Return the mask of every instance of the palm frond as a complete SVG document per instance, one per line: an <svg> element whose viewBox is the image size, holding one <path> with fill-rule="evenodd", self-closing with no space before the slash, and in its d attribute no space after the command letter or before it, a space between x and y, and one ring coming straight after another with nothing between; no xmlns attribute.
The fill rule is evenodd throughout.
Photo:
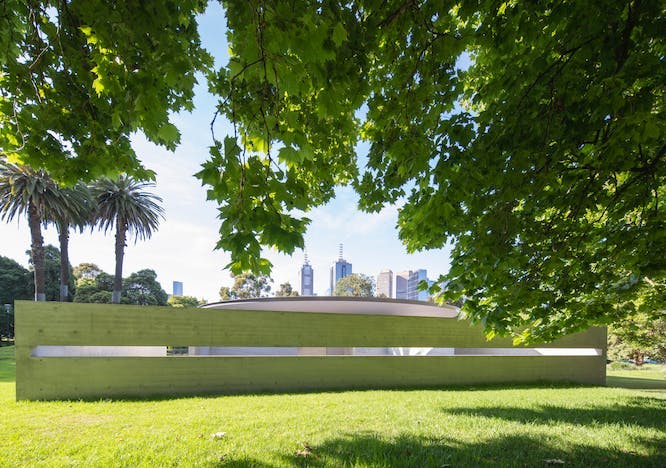
<svg viewBox="0 0 666 468"><path fill-rule="evenodd" d="M161 197L144 190L150 187L154 187L155 183L136 180L128 176L120 176L114 179L105 178L101 179L91 186L90 190L95 204L94 215L94 223L105 232L111 229L119 223L125 225L129 233L137 239L147 239L158 229L160 220L164 218L164 209L158 204L162 202Z"/></svg>

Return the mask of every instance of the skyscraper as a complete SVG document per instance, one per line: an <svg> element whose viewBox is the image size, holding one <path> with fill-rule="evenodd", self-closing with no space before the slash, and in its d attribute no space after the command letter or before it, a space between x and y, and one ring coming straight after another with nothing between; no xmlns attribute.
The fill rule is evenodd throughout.
<svg viewBox="0 0 666 468"><path fill-rule="evenodd" d="M173 281L173 287L172 292L173 290L173 296L183 296L183 283L179 281Z"/></svg>
<svg viewBox="0 0 666 468"><path fill-rule="evenodd" d="M377 286L376 293L378 297L393 298L393 271L389 269L385 269L381 271L377 277Z"/></svg>
<svg viewBox="0 0 666 468"><path fill-rule="evenodd" d="M334 295L337 281L343 278L352 274L352 264L343 259L343 246L341 243L339 246L339 257L337 261L331 266L330 273L330 287L331 295Z"/></svg>
<svg viewBox="0 0 666 468"><path fill-rule="evenodd" d="M301 292L300 291L301 296L314 296L313 281L313 269L308 260L307 253L305 255L304 263L301 268L300 272Z"/></svg>
<svg viewBox="0 0 666 468"><path fill-rule="evenodd" d="M396 296L395 294L396 299L408 299L408 287L409 279L412 274L412 270L400 272L396 274Z"/></svg>
<svg viewBox="0 0 666 468"><path fill-rule="evenodd" d="M430 283L427 277L427 270L423 269L419 269L411 273L409 277L407 291L407 299L412 300L423 301L427 301L429 297L428 291L424 291L418 290L418 286L421 281L426 281L430 286Z"/></svg>

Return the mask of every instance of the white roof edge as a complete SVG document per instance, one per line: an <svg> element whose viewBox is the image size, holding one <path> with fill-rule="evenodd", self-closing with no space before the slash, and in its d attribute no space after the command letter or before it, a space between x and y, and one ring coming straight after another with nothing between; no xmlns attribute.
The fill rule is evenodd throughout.
<svg viewBox="0 0 666 468"><path fill-rule="evenodd" d="M449 318L456 318L459 313L459 308L450 305L440 306L433 304L416 301L386 299L382 298L318 297L307 296L309 297L260 298L236 300L206 304L201 308L259 311L326 313L373 315L412 316Z"/></svg>

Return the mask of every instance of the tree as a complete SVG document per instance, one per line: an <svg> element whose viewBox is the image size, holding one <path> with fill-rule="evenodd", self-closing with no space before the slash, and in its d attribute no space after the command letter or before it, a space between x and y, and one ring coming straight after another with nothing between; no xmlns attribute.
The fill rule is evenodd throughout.
<svg viewBox="0 0 666 468"><path fill-rule="evenodd" d="M7 257L0 256L0 309L6 304L13 304L14 300L29 300L34 294L32 282L32 275L29 270L25 268L15 261Z"/></svg>
<svg viewBox="0 0 666 468"><path fill-rule="evenodd" d="M115 179L103 178L91 186L91 192L95 201L96 208L93 216L99 226L105 233L115 225L115 279L112 299L112 303L120 303L122 288L122 269L127 235L134 236L136 240L150 238L152 234L158 227L160 218L163 218L163 210L159 204L163 199L144 190L149 187L154 187L153 183L135 180L128 176L120 176Z"/></svg>
<svg viewBox="0 0 666 468"><path fill-rule="evenodd" d="M94 278L79 278L76 283L76 293L72 302L83 303L111 303L112 292L101 288Z"/></svg>
<svg viewBox="0 0 666 468"><path fill-rule="evenodd" d="M360 208L372 212L400 201L398 232L409 251L437 248L453 241L452 269L436 283L448 282L439 300L455 301L465 297L462 312L492 333L514 333L519 341L548 339L630 316L640 296L653 291L658 304L666 302L666 204L666 144L665 68L663 62L666 26L660 1L643 1L552 4L544 2L460 2L453 6L436 1L358 2L313 7L314 2L303 0L287 8L276 5L247 8L242 2L226 1L231 58L212 80L221 100L218 110L231 119L240 142L232 135L213 145L210 159L198 175L220 207L222 223L219 246L232 252L231 270L251 269L268 273L270 266L259 256L262 244L288 253L301 246L308 220L298 213L331 199L336 184L352 183L360 194ZM360 137L370 145L365 173L359 175L353 147Z"/></svg>
<svg viewBox="0 0 666 468"><path fill-rule="evenodd" d="M197 307L206 303L206 301L197 299L196 297L188 296L170 296L167 302L168 305L175 308L192 308Z"/></svg>
<svg viewBox="0 0 666 468"><path fill-rule="evenodd" d="M44 278L45 284L44 289L46 301L57 301L62 300L61 294L62 290L61 279L63 268L61 264L62 258L60 250L56 247L52 245L46 245L44 248ZM67 287L68 295L67 300L69 300L75 295L76 289L76 284L73 277L71 264L67 264L65 267L67 271L68 282ZM29 259L30 268L34 268L34 262L31 250L25 251Z"/></svg>
<svg viewBox="0 0 666 468"><path fill-rule="evenodd" d="M299 293L295 290L294 290L289 282L284 283L280 284L280 288L275 294L276 297L288 297L299 296Z"/></svg>
<svg viewBox="0 0 666 468"><path fill-rule="evenodd" d="M74 270L74 276L78 276L76 283L76 293L74 297L74 302L91 303L111 303L114 283L114 277L100 269L95 264L85 263L77 266Z"/></svg>
<svg viewBox="0 0 666 468"><path fill-rule="evenodd" d="M211 129L220 115L232 120L234 131L220 140L214 134L210 158L197 176L208 189L208 198L220 204L220 239L216 246L231 252L230 271L270 274L271 263L260 255L265 245L290 254L300 246L309 221L303 213L332 199L338 185L353 185L360 195L360 208L372 212L390 204L399 204L398 233L409 251L435 248L453 242L452 267L440 300L464 300L462 312L492 333L514 333L522 341L546 339L631 316L644 295L655 299L653 312L666 301L665 177L666 125L664 47L666 28L662 3L656 0L541 2L483 2L464 0L451 4L435 0L254 2L225 0L229 62L209 77L209 89L220 97ZM155 136L178 134L165 124L168 110L189 105L195 69L206 68L193 17L205 3L187 2L182 6L165 0L144 5L92 2L62 2L47 12L43 2L10 1L1 20L0 53L2 84L0 147L21 159L75 175L142 169L120 142L135 127ZM95 128L93 143L76 153L86 139L62 128ZM370 146L361 173L355 149L360 139ZM180 85L172 95L168 91L171 79ZM81 108L83 115L70 125Z"/></svg>
<svg viewBox="0 0 666 468"><path fill-rule="evenodd" d="M61 209L54 213L47 214L48 220L54 223L58 232L60 249L60 292L59 301L64 302L69 301L71 297L69 290L70 276L71 267L69 261L69 231L71 226L77 227L81 230L90 223L92 210L92 201L90 193L87 186L82 183L78 183L71 187L59 187L63 201Z"/></svg>
<svg viewBox="0 0 666 468"><path fill-rule="evenodd" d="M150 269L146 269L133 273L123 280L122 302L128 304L167 306L168 295L162 288L160 284L157 280L157 275L155 271Z"/></svg>
<svg viewBox="0 0 666 468"><path fill-rule="evenodd" d="M609 339L608 356L614 359L632 359L638 366L642 365L646 357L666 362L666 313L662 310L656 318L644 313L638 313L616 324L609 328Z"/></svg>
<svg viewBox="0 0 666 468"><path fill-rule="evenodd" d="M36 171L27 166L18 166L7 162L0 159L0 219L10 221L21 214L27 216L29 228L31 233L31 251L30 255L33 262L35 301L46 301L44 269L44 248L41 228L50 219L66 216L70 203L65 194L51 177L43 171Z"/></svg>
<svg viewBox="0 0 666 468"><path fill-rule="evenodd" d="M271 290L272 279L264 275L256 275L252 273L243 273L236 275L231 275L235 282L231 288L222 286L220 290L220 300L244 299L266 297Z"/></svg>
<svg viewBox="0 0 666 468"><path fill-rule="evenodd" d="M104 273L100 268L100 267L93 263L85 263L85 262L78 265L73 268L73 273L74 277L78 280L84 278L95 279L100 273Z"/></svg>
<svg viewBox="0 0 666 468"><path fill-rule="evenodd" d="M59 180L73 183L79 180L91 181L101 176L128 172L140 178L149 176L151 172L142 167L130 144L130 133L140 130L154 143L173 149L179 140L179 132L169 120L169 114L183 109L191 111L195 73L206 71L212 59L200 45L195 16L204 10L207 2L203 0L160 0L148 2L109 2L102 0L75 2L4 0L0 20L0 68L2 95L0 103L0 150L14 161L45 169Z"/></svg>
<svg viewBox="0 0 666 468"><path fill-rule="evenodd" d="M342 278L336 282L335 290L333 294L335 296L371 297L374 297L375 287L374 278L362 274L352 274Z"/></svg>

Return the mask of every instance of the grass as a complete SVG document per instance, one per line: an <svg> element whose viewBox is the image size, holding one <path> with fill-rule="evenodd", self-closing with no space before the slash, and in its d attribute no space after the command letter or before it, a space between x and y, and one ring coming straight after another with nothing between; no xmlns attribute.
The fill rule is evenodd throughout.
<svg viewBox="0 0 666 468"><path fill-rule="evenodd" d="M568 466L666 466L666 374L658 367L644 371L610 371L611 379L633 378L648 384L639 389L604 387L500 387L457 389L390 391L360 391L294 394L229 396L136 401L58 402L15 402L13 349L0 349L0 407L4 416L0 444L2 466L269 466L332 466L399 467L558 466L561 460ZM219 431L226 434L217 440L211 436ZM610 385L622 385L621 380Z"/></svg>

